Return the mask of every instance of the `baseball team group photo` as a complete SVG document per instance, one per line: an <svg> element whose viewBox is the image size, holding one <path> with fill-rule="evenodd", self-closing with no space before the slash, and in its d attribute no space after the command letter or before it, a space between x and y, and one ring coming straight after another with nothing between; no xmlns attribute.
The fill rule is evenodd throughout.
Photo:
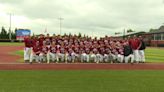
<svg viewBox="0 0 164 92"><path fill-rule="evenodd" d="M164 92L164 46L164 0L85 0L0 0L0 92Z"/></svg>
<svg viewBox="0 0 164 92"><path fill-rule="evenodd" d="M41 34L38 36L31 36L33 37L27 36L24 40L25 45L24 50L24 58L25 62L29 62L31 65L35 60L35 62L40 63L67 63L75 63L73 62L82 63L132 63L130 64L137 63L145 63L145 51L146 45L144 41L143 40L142 36L138 36L138 37L135 35L131 37L130 36L124 39L118 39L106 36L98 39L99 38L92 38L88 36L84 37L79 37L76 35L65 35L63 36L57 35L50 36L49 34L45 35Z"/></svg>

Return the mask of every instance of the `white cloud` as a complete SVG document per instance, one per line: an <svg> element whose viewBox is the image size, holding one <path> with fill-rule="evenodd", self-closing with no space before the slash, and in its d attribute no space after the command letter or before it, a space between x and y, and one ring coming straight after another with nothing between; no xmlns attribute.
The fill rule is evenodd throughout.
<svg viewBox="0 0 164 92"><path fill-rule="evenodd" d="M47 0L49 1L41 0L0 0L0 26L4 26L8 27L9 23L9 17L8 13L10 12L14 14L12 23L13 27L30 28L33 32L38 33L43 33L46 27L48 31L48 32L53 34L54 33L59 34L59 20L56 18L62 17L64 18L63 23L62 33L79 33L79 32L90 35L95 36L114 35L115 32L122 32L124 28L125 29L131 28L132 29L140 31L147 31L151 28L158 28L164 21L164 4L163 0L123 0L122 1L118 0Z"/></svg>

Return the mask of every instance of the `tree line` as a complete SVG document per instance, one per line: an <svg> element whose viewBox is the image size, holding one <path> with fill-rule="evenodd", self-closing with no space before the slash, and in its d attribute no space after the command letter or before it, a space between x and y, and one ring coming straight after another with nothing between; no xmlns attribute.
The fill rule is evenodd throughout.
<svg viewBox="0 0 164 92"><path fill-rule="evenodd" d="M10 28L8 31L5 29L6 28L2 26L0 33L0 39L5 40L9 40L9 32ZM11 39L16 39L16 33L17 29L16 27L14 31L11 30Z"/></svg>

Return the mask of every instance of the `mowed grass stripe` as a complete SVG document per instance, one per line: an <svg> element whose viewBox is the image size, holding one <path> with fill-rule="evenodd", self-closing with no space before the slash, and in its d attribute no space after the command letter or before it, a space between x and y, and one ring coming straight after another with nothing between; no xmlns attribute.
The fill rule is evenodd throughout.
<svg viewBox="0 0 164 92"><path fill-rule="evenodd" d="M25 43L19 42L0 42L0 46L23 46L24 44Z"/></svg>
<svg viewBox="0 0 164 92"><path fill-rule="evenodd" d="M164 84L164 75L163 71L99 71L95 70L93 71L0 71L0 87L1 87L0 91L3 92L163 92L164 88L162 87Z"/></svg>
<svg viewBox="0 0 164 92"><path fill-rule="evenodd" d="M164 49L156 48L148 48L145 50L145 55L147 63L148 62L164 62Z"/></svg>

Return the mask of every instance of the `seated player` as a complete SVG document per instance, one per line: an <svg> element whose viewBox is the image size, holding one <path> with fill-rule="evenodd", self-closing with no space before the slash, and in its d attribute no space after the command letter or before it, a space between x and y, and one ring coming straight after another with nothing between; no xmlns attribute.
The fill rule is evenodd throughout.
<svg viewBox="0 0 164 92"><path fill-rule="evenodd" d="M122 49L121 47L118 51L117 59L119 63L123 63L124 57L123 47Z"/></svg>
<svg viewBox="0 0 164 92"><path fill-rule="evenodd" d="M39 59L40 60L39 54L40 56L41 51L41 47L39 45L39 40L38 42L37 40L36 45L33 45L32 50L30 57L30 64L32 64L34 58L36 62L40 63Z"/></svg>
<svg viewBox="0 0 164 92"><path fill-rule="evenodd" d="M104 62L103 61L103 56L100 50L99 50L97 54L96 55L97 62L96 63Z"/></svg>
<svg viewBox="0 0 164 92"><path fill-rule="evenodd" d="M63 62L65 61L65 48L63 43L62 43L59 49L60 51L58 55L58 57L62 63Z"/></svg>
<svg viewBox="0 0 164 92"><path fill-rule="evenodd" d="M106 48L104 54L104 62L106 62L106 63L110 61L111 57L110 58L110 53L111 53L109 48Z"/></svg>
<svg viewBox="0 0 164 92"><path fill-rule="evenodd" d="M80 54L78 46L77 48L76 46L74 51L75 53L75 61L79 61L80 60L79 57L80 59Z"/></svg>
<svg viewBox="0 0 164 92"><path fill-rule="evenodd" d="M49 58L46 57L49 57L49 50L47 46L46 45L46 41L43 41L43 46L41 48L41 52L39 56L40 56L40 61L43 62L41 61L45 62L47 59L47 63L49 63Z"/></svg>
<svg viewBox="0 0 164 92"><path fill-rule="evenodd" d="M67 58L68 62L73 62L73 52L74 52L72 48L70 48L69 47L68 52Z"/></svg>
<svg viewBox="0 0 164 92"><path fill-rule="evenodd" d="M96 63L97 61L95 53L94 54L92 50L90 53L90 61L92 61Z"/></svg>
<svg viewBox="0 0 164 92"><path fill-rule="evenodd" d="M56 47L55 42L52 42L52 45L50 47L49 55L47 56L48 60L48 62L50 62L49 59L50 61L50 57L52 61L55 62L57 56L56 55L57 50Z"/></svg>

